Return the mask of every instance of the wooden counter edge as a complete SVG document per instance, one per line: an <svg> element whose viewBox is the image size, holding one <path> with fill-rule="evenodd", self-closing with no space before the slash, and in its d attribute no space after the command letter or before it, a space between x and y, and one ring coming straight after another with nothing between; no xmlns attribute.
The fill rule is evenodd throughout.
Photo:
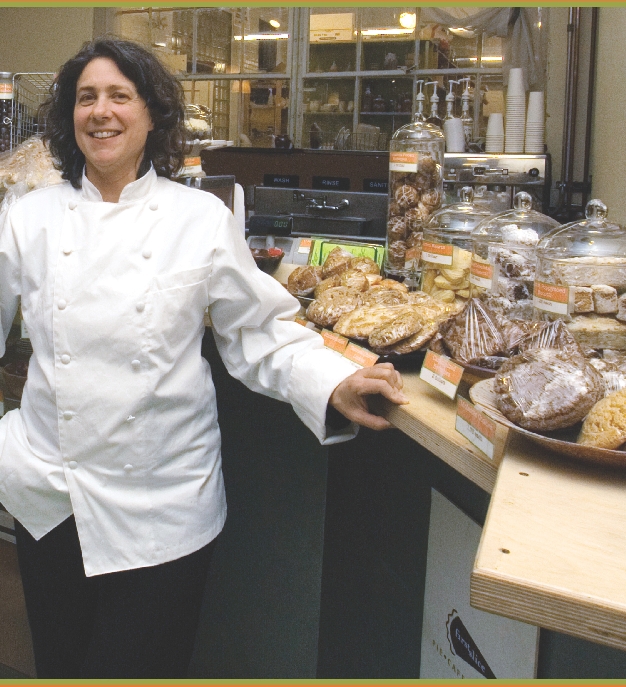
<svg viewBox="0 0 626 687"><path fill-rule="evenodd" d="M610 605L603 600L574 594L570 591L561 595L552 587L546 588L522 579L517 579L507 575L498 575L490 571L474 568L470 578L470 602L473 607L534 625L575 636L590 641L610 646L622 650L626 650L626 609L620 609Z"/></svg>

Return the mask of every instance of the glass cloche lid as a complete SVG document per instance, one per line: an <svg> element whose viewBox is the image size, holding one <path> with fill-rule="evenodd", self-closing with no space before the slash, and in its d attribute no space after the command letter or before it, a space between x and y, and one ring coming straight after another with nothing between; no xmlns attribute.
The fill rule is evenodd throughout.
<svg viewBox="0 0 626 687"><path fill-rule="evenodd" d="M608 211L607 207L601 200L593 199L588 202L585 211L586 218L580 221L576 221L560 226L542 238L537 247L537 252L544 258L556 260L570 258L592 258L596 261L601 262L603 258L618 259L626 264L626 233L621 225L607 220Z"/></svg>
<svg viewBox="0 0 626 687"><path fill-rule="evenodd" d="M447 205L432 214L425 228L425 232L440 232L454 234L469 235L477 224L492 216L490 210L483 204L474 203L474 195L472 187L464 186L460 191L461 202Z"/></svg>
<svg viewBox="0 0 626 687"><path fill-rule="evenodd" d="M559 222L548 216L532 209L532 196L523 190L515 195L512 209L493 215L476 226L472 233L472 240L479 242L503 243L509 245L536 246L544 235L560 226Z"/></svg>

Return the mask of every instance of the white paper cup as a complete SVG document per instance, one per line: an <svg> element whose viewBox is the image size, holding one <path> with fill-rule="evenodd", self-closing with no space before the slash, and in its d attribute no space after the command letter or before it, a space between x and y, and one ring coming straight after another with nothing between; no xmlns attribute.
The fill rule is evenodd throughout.
<svg viewBox="0 0 626 687"><path fill-rule="evenodd" d="M544 101L544 91L539 92L530 92L529 95L527 111L527 123L535 123L543 125L545 116Z"/></svg>
<svg viewBox="0 0 626 687"><path fill-rule="evenodd" d="M465 152L465 146L466 144L462 120L459 118L444 119L444 133L446 144L446 152Z"/></svg>
<svg viewBox="0 0 626 687"><path fill-rule="evenodd" d="M487 138L492 135L498 136L499 135L504 135L504 120L503 113L491 113L489 116L487 128L486 133Z"/></svg>
<svg viewBox="0 0 626 687"><path fill-rule="evenodd" d="M524 77L522 68L511 68L509 74L507 92L507 97L512 96L520 96L525 95Z"/></svg>

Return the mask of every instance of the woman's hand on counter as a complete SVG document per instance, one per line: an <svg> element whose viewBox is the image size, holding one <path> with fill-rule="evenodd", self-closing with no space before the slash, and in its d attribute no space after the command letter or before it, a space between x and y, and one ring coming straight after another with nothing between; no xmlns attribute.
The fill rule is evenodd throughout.
<svg viewBox="0 0 626 687"><path fill-rule="evenodd" d="M376 430L382 430L392 427L391 423L384 418L370 413L366 396L380 394L393 403L400 405L409 403L408 399L401 391L403 384L401 376L394 368L391 363L381 363L373 366L360 369L348 377L335 388L329 400L330 404L343 415L350 420L360 425Z"/></svg>

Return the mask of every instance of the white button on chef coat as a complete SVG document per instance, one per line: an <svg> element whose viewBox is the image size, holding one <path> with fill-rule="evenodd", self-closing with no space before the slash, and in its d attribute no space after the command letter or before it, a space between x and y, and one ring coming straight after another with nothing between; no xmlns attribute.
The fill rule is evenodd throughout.
<svg viewBox="0 0 626 687"><path fill-rule="evenodd" d="M71 360L70 356L68 354L65 354L61 355L61 362L65 365L69 364Z"/></svg>
<svg viewBox="0 0 626 687"><path fill-rule="evenodd" d="M72 200L68 204L69 209L73 211L74 210L76 209L78 204L77 202Z"/></svg>
<svg viewBox="0 0 626 687"><path fill-rule="evenodd" d="M59 310L63 310L67 307L67 303L66 300L62 299L61 298L58 302L58 308Z"/></svg>
<svg viewBox="0 0 626 687"><path fill-rule="evenodd" d="M145 303L142 301L141 301L136 304L136 310L141 313L142 312L144 311L145 307Z"/></svg>
<svg viewBox="0 0 626 687"><path fill-rule="evenodd" d="M71 420L73 416L72 412L68 411L64 411L63 414L63 418L67 421Z"/></svg>
<svg viewBox="0 0 626 687"><path fill-rule="evenodd" d="M136 359L131 362L131 365L134 370L139 370L141 367L141 362L138 360Z"/></svg>
<svg viewBox="0 0 626 687"><path fill-rule="evenodd" d="M149 204L149 206L150 210L154 211L158 210L158 203L155 201L154 201Z"/></svg>
<svg viewBox="0 0 626 687"><path fill-rule="evenodd" d="M129 472L133 469L133 466L130 464L126 464L123 469L124 469L124 471L128 473Z"/></svg>
<svg viewBox="0 0 626 687"><path fill-rule="evenodd" d="M230 372L250 388L288 402L319 439L328 443L349 437L354 430L335 436L326 436L325 417L328 399L336 385L355 370L350 363L324 348L320 335L292 322L300 304L272 278L258 270L229 210L214 195L157 177L153 170L124 188L118 203L107 203L84 175L80 191L67 182L26 194L9 207L0 225L0 356L20 299L34 351L21 407L0 418L0 502L37 540L74 513L87 576L163 563L196 551L214 538L222 528L226 512L214 387L209 368L199 354L205 310L209 311L217 346ZM71 293L72 307L62 311L57 305ZM72 254L72 260L57 259L58 246ZM138 303L145 303L144 315L138 317ZM158 214L148 208L158 198ZM132 464L132 480L123 468ZM70 201L77 203L73 212L67 212ZM151 249L149 265L142 255ZM71 363L58 365L67 356Z"/></svg>
<svg viewBox="0 0 626 687"><path fill-rule="evenodd" d="M69 246L64 246L62 250L62 252L65 254L63 255L67 255L71 254L73 249Z"/></svg>
<svg viewBox="0 0 626 687"><path fill-rule="evenodd" d="M151 250L146 248L142 252L142 256L146 259L150 259L152 256L152 252Z"/></svg>

